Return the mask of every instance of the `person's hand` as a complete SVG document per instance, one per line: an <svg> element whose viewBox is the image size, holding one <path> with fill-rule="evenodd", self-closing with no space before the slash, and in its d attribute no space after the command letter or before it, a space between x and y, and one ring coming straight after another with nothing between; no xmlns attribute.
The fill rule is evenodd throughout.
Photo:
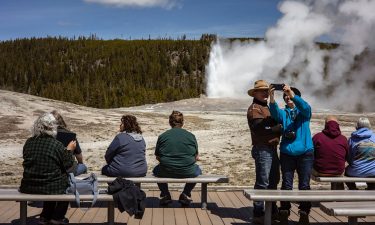
<svg viewBox="0 0 375 225"><path fill-rule="evenodd" d="M270 102L273 103L275 102L274 93L275 89L271 84L268 91L269 94Z"/></svg>
<svg viewBox="0 0 375 225"><path fill-rule="evenodd" d="M76 140L73 140L68 144L67 149L68 151L72 151L76 149Z"/></svg>
<svg viewBox="0 0 375 225"><path fill-rule="evenodd" d="M195 157L196 162L197 161L200 161L199 155L198 153Z"/></svg>
<svg viewBox="0 0 375 225"><path fill-rule="evenodd" d="M293 99L295 95L293 91L291 89L289 85L285 84L285 85L283 89L284 93L288 96L289 96L290 99Z"/></svg>

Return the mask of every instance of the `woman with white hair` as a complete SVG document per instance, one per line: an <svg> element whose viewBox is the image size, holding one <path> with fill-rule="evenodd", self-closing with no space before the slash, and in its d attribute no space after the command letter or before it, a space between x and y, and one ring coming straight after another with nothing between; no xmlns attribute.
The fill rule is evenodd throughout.
<svg viewBox="0 0 375 225"><path fill-rule="evenodd" d="M356 124L356 131L352 133L349 139L349 153L348 162L349 164L346 168L345 175L353 177L375 177L375 135L371 128L371 124L368 118L364 117L360 117ZM355 183L346 183L349 189L354 190L356 189ZM375 190L375 184L367 183L368 190Z"/></svg>
<svg viewBox="0 0 375 225"><path fill-rule="evenodd" d="M76 148L76 141L71 141L65 149L63 144L55 139L57 132L57 126L55 117L50 113L46 113L37 118L32 127L32 136L26 142L23 148L23 169L24 167L23 177L21 181L20 192L32 194L64 194L69 184L67 175L65 168L71 167L73 163L72 151ZM65 217L68 207L69 202L63 202L49 201L43 203L43 209L40 215L40 219L39 224L67 224L70 222Z"/></svg>

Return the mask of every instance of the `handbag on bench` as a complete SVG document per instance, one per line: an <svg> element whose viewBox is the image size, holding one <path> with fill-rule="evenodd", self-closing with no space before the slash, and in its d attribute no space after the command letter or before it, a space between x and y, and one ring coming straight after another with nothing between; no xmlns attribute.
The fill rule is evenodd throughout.
<svg viewBox="0 0 375 225"><path fill-rule="evenodd" d="M82 179L76 179L73 173L69 173L68 180L69 178L69 184L70 184L66 191L67 194L74 194L75 196L75 201L78 207L80 207L80 195L84 195L91 194L93 195L93 199L91 203L91 208L96 203L97 197L99 193L98 186L98 181L96 176L93 172L87 177L81 180Z"/></svg>

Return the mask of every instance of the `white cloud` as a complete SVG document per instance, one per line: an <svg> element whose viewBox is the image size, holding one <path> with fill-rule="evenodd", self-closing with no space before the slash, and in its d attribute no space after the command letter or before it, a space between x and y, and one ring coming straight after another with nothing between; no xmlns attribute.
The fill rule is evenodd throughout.
<svg viewBox="0 0 375 225"><path fill-rule="evenodd" d="M168 9L178 6L178 4L179 0L84 0L85 2L92 3L98 3L100 4L113 6L120 7L160 7Z"/></svg>

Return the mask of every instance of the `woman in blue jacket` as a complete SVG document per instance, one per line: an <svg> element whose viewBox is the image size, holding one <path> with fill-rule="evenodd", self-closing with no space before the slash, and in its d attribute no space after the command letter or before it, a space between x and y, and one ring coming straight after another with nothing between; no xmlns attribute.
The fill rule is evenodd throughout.
<svg viewBox="0 0 375 225"><path fill-rule="evenodd" d="M310 105L302 99L300 91L296 88L285 85L283 89L283 98L286 104L285 109L280 109L274 99L274 89L271 85L270 94L270 111L271 115L276 121L282 125L283 129L282 139L280 145L280 161L282 176L282 185L281 189L286 190L293 190L293 181L295 170L298 175L298 188L301 190L310 190L310 177L314 160L313 145L310 128L310 122L312 114ZM299 206L299 213L300 215L299 224L308 225L309 223L309 217L308 217L311 207L311 202L301 202ZM280 224L283 225L287 225L291 206L290 202L281 202L281 206L279 210Z"/></svg>
<svg viewBox="0 0 375 225"><path fill-rule="evenodd" d="M102 168L102 174L107 176L114 177L120 176L125 177L141 177L146 175L147 171L147 165L145 155L146 145L142 135L142 132L140 127L135 116L130 115L126 115L122 117L120 127L120 133L116 135L116 136L106 151L105 158L107 165Z"/></svg>
<svg viewBox="0 0 375 225"><path fill-rule="evenodd" d="M349 145L349 155L348 162L349 164L346 168L345 176L358 177L375 177L375 135L371 129L371 125L369 119L364 117L360 117L356 125L356 131L352 133L348 141ZM375 184L369 182L367 189L371 190L375 190ZM346 183L349 189L356 189L355 183Z"/></svg>

